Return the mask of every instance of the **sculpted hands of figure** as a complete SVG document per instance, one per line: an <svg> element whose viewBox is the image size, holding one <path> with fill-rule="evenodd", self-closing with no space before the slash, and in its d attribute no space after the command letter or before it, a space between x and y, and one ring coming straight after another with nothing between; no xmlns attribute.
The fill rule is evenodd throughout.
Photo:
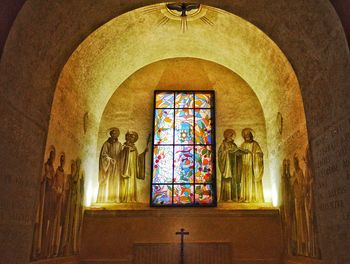
<svg viewBox="0 0 350 264"><path fill-rule="evenodd" d="M245 139L241 146L246 152L242 157L242 170L241 183L242 187L241 194L241 200L244 202L264 202L262 179L264 171L263 157L263 153L259 144L254 139L253 130L250 128L246 128L242 130L242 137Z"/></svg>
<svg viewBox="0 0 350 264"><path fill-rule="evenodd" d="M114 127L109 131L110 137L106 140L101 149L99 161L99 188L98 193L97 202L119 202L119 197L118 192L119 192L121 172L121 160L122 144L118 140L120 132L118 128Z"/></svg>

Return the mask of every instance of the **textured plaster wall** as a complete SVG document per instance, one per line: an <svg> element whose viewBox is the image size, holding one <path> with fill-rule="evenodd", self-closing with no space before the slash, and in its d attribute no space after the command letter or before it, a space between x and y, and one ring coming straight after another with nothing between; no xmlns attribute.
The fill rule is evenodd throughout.
<svg viewBox="0 0 350 264"><path fill-rule="evenodd" d="M120 127L121 135L119 139L123 144L125 133L129 130L138 131L139 139L137 146L139 151L144 151L148 135L152 133L153 113L153 102L154 90L214 90L216 102L216 130L217 150L223 139L223 130L233 128L237 135L235 141L239 146L243 141L240 131L246 127L252 127L256 133L255 138L261 146L265 155L265 163L266 167L264 179L264 186L267 200L271 200L270 194L271 190L271 179L268 171L267 146L265 120L260 103L252 89L240 77L224 67L208 61L190 58L178 58L160 61L149 65L141 69L129 77L113 94L105 108L100 123L98 143L98 151L107 138L110 127ZM149 203L150 163L152 150L148 154L146 181L138 181L138 197L140 202ZM217 171L218 185L218 196L220 193L221 173ZM97 176L93 184L97 187Z"/></svg>
<svg viewBox="0 0 350 264"><path fill-rule="evenodd" d="M10 33L2 55L0 69L1 109L0 113L2 122L0 143L3 147L1 153L1 181L2 191L0 195L2 213L0 221L2 257L0 263L25 263L29 258L35 203L39 188L39 178L41 171L53 97L58 77L69 56L83 40L96 28L118 15L140 6L153 3L155 1L135 1L131 2L109 1L88 1L84 0L51 2L35 0L28 0L19 14ZM213 1L205 1L205 3L219 7L240 16L256 25L271 37L287 56L297 74L303 97L309 134L311 140L328 132L349 114L349 86L350 82L349 65L349 55L343 30L336 14L328 1L265 1L253 2L248 0L242 1ZM320 215L323 255L328 263L345 263L348 259L349 237L346 235L349 229L349 219L345 217L350 209L346 207L334 212L326 211ZM347 170L343 169L335 176L331 175L333 185L342 182ZM349 157L349 147L345 145L345 157ZM343 194L342 199L349 202L349 194ZM335 213L340 220L336 223L332 223ZM342 160L334 160L335 163L342 166Z"/></svg>
<svg viewBox="0 0 350 264"><path fill-rule="evenodd" d="M280 144L302 130L302 140L306 141L305 118L298 82L291 66L279 48L264 33L243 19L220 10L207 8L206 16L215 26L209 26L200 20L191 21L187 32L183 33L179 28L179 21L169 21L166 25L156 26L164 16L160 10L164 5L154 5L152 13L146 8L127 13L105 24L87 38L72 55L63 70L57 85L56 94L53 103L47 145L57 145L68 146L71 152L81 157L86 171L87 187L86 204L92 204L96 195L96 177L98 169L97 146L97 136L99 124L104 107L118 86L135 71L151 63L165 58L188 57L202 58L225 66L240 75L252 88L261 104L266 122L267 142L266 156L272 164L273 170L270 175L273 184L268 196L273 198L273 203L278 204L279 167L285 151ZM279 111L283 115L283 135L277 135L276 120ZM84 112L88 113L87 128L83 135L81 123ZM188 79L185 72L179 79ZM81 93L85 96L76 96Z"/></svg>

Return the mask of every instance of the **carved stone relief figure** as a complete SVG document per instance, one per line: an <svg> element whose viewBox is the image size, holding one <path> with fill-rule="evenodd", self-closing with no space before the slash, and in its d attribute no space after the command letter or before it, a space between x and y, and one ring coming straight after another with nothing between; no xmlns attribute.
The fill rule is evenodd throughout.
<svg viewBox="0 0 350 264"><path fill-rule="evenodd" d="M45 165L45 172L44 176L45 186L45 192L43 213L43 217L42 240L42 250L40 256L41 258L45 258L49 257L53 255L53 248L54 234L55 228L54 228L56 204L56 193L54 189L55 171L53 165L53 160L55 159L49 158L50 162L48 161ZM52 154L53 154L53 158L55 155L52 153L50 151L50 158Z"/></svg>
<svg viewBox="0 0 350 264"><path fill-rule="evenodd" d="M221 145L220 144L218 155L219 167L221 174L221 192L220 201L238 201L240 197L240 190L241 174L240 172L242 163L241 157L244 152L238 148L234 142L234 138L236 134L233 129L228 129L224 131L224 139Z"/></svg>
<svg viewBox="0 0 350 264"><path fill-rule="evenodd" d="M292 184L294 193L295 201L295 205L296 227L296 255L305 255L306 247L307 228L306 224L305 201L305 181L304 174L301 168L300 168L298 156L294 155L294 172L292 178Z"/></svg>
<svg viewBox="0 0 350 264"><path fill-rule="evenodd" d="M318 240L318 228L316 216L315 211L314 188L314 179L311 167L311 158L310 149L307 147L304 160L306 165L305 178L305 209L306 218L307 234L306 255L315 258L320 258L321 256Z"/></svg>
<svg viewBox="0 0 350 264"><path fill-rule="evenodd" d="M69 247L69 238L72 231L72 226L74 214L75 209L74 204L76 189L76 184L75 180L77 172L77 168L76 161L72 159L71 164L71 170L70 174L66 176L65 193L65 209L62 215L64 218L64 222L62 232L60 247L59 254L60 256L65 255L70 255L72 252Z"/></svg>
<svg viewBox="0 0 350 264"><path fill-rule="evenodd" d="M60 245L60 254L58 255L63 255L67 256L77 254L79 250L79 242L83 210L84 184L84 180L83 175L80 170L81 163L80 159L72 160L71 167L71 173L68 177L67 184L69 184L68 192L67 204L66 209L64 212L63 222L63 226L62 237Z"/></svg>
<svg viewBox="0 0 350 264"><path fill-rule="evenodd" d="M33 238L32 251L31 259L35 260L43 256L43 237L46 233L48 217L46 212L44 215L44 210L48 210L48 205L50 204L49 197L49 188L50 183L54 177L55 172L53 164L55 159L56 151L54 146L50 146L49 157L44 165L42 174L40 182L40 191L39 202L37 206L37 210L34 229L34 234Z"/></svg>
<svg viewBox="0 0 350 264"><path fill-rule="evenodd" d="M99 188L98 193L97 202L118 202L118 198L119 181L121 174L121 158L122 144L118 140L118 138L120 133L118 128L110 128L110 136L107 141L103 145L100 153L99 164Z"/></svg>
<svg viewBox="0 0 350 264"><path fill-rule="evenodd" d="M138 155L138 151L135 145L138 139L138 135L135 131L130 131L126 133L125 138L126 141L123 146L122 155L122 175L121 184L120 201L124 203L131 202L137 202L136 179L145 179L145 156L148 150L146 146L145 151Z"/></svg>
<svg viewBox="0 0 350 264"><path fill-rule="evenodd" d="M81 160L77 158L76 162L77 166L77 171L75 179L76 181L76 190L75 209L75 213L73 219L74 220L73 224L73 228L71 236L73 254L77 255L79 251L81 232L82 223L83 219L84 203L84 174L81 170Z"/></svg>
<svg viewBox="0 0 350 264"><path fill-rule="evenodd" d="M294 171L292 176L290 173L290 163L288 158L283 161L282 184L282 194L283 200L282 213L284 228L285 240L287 243L287 251L288 255L313 257L314 258L320 258L321 256L318 240L318 234L316 217L315 213L314 190L314 180L311 168L311 158L309 148L307 148L304 160L305 164L305 175L301 167L299 159L295 153L293 159Z"/></svg>
<svg viewBox="0 0 350 264"><path fill-rule="evenodd" d="M284 159L282 168L282 194L283 204L281 209L284 226L284 236L286 243L286 250L288 255L292 255L295 247L296 235L296 229L295 225L296 221L295 216L295 202L294 191L292 188L292 178L290 170L290 159Z"/></svg>
<svg viewBox="0 0 350 264"><path fill-rule="evenodd" d="M39 203L37 208L36 219L34 229L31 260L45 259L60 256L69 256L78 253L83 214L84 186L84 176L80 169L81 163L79 159L71 161L71 167L70 174L66 175L64 170L65 160L65 153L60 153L60 162L56 172L54 168L54 163L56 151L52 145L47 161L44 165L41 181Z"/></svg>
<svg viewBox="0 0 350 264"><path fill-rule="evenodd" d="M241 146L242 151L243 150L247 152L242 156L242 164L241 187L241 195L240 200L243 202L264 202L263 186L262 181L264 170L263 157L263 153L261 149L259 144L254 139L253 130L249 128L242 129L242 137L245 139Z"/></svg>
<svg viewBox="0 0 350 264"><path fill-rule="evenodd" d="M53 242L54 240L53 249L53 255L56 256L58 255L62 229L63 227L63 218L61 217L63 212L64 200L64 190L64 185L66 180L65 177L64 167L65 163L65 154L61 152L60 159L60 164L56 171L53 188L55 193L55 212L54 225L54 229Z"/></svg>

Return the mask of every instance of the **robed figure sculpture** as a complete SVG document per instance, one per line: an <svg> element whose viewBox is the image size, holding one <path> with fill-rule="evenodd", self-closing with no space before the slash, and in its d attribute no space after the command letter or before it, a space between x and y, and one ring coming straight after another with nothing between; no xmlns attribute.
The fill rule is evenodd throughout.
<svg viewBox="0 0 350 264"><path fill-rule="evenodd" d="M314 174L312 173L311 164L312 163L310 149L311 148L307 147L305 157L304 159L306 167L305 176L305 207L307 227L307 238L306 255L312 257L317 258L321 258L321 254L319 246L318 235L318 231L317 227L318 227L316 215L315 210L315 195L314 193L315 189L315 185Z"/></svg>
<svg viewBox="0 0 350 264"><path fill-rule="evenodd" d="M49 226L49 215L51 211L52 202L52 198L51 191L53 183L55 173L54 164L56 153L55 147L51 145L49 152L49 157L44 165L40 185L40 193L39 202L37 208L35 223L34 232L31 260L34 260L45 257L48 254L47 249L49 244L47 231Z"/></svg>
<svg viewBox="0 0 350 264"><path fill-rule="evenodd" d="M119 181L121 174L121 160L122 144L118 141L118 137L120 133L119 128L110 128L110 136L107 141L103 145L100 153L99 164L99 187L97 199L97 203L106 202L118 202L119 196L118 198Z"/></svg>
<svg viewBox="0 0 350 264"><path fill-rule="evenodd" d="M237 146L234 142L235 132L233 129L228 129L224 131L224 139L221 145L220 145L218 154L219 167L221 174L221 192L220 201L239 201L240 192L241 170L242 155L244 152L240 149Z"/></svg>
<svg viewBox="0 0 350 264"><path fill-rule="evenodd" d="M281 207L282 217L284 225L284 233L286 249L286 253L289 255L293 255L294 242L296 238L295 215L295 205L294 192L292 186L292 177L290 169L290 159L284 159L282 169L283 167L282 174L282 198L283 203Z"/></svg>
<svg viewBox="0 0 350 264"><path fill-rule="evenodd" d="M253 130L249 128L242 129L242 137L245 139L240 148L247 152L242 156L241 196L241 202L264 202L264 198L263 189L262 179L264 171L263 153L259 144L254 139Z"/></svg>
<svg viewBox="0 0 350 264"><path fill-rule="evenodd" d="M82 219L83 215L83 206L84 184L84 175L81 171L81 159L77 159L72 161L71 166L71 173L67 176L66 199L65 209L63 213L64 215L62 237L60 245L60 255L68 256L77 254L79 249L79 240L80 236Z"/></svg>
<svg viewBox="0 0 350 264"><path fill-rule="evenodd" d="M145 179L145 156L147 151L147 147L143 153L139 154L137 149L135 145L138 139L138 134L133 131L128 131L125 136L126 141L123 146L122 155L122 175L121 179L120 200L122 203L133 202L137 202L136 179Z"/></svg>
<svg viewBox="0 0 350 264"><path fill-rule="evenodd" d="M70 250L70 244L69 246L70 239L70 235L72 232L72 225L74 217L75 205L74 201L76 196L76 176L78 175L77 170L77 165L75 160L71 160L71 173L67 175L65 187L65 191L66 195L65 194L64 218L64 223L62 232L62 236L60 246L60 256L72 254L72 250Z"/></svg>
<svg viewBox="0 0 350 264"><path fill-rule="evenodd" d="M64 207L64 201L65 199L64 194L65 194L64 190L66 178L64 167L65 165L65 154L61 152L60 157L60 163L56 171L53 187L55 194L55 205L54 209L55 213L54 228L54 233L53 242L54 240L53 249L53 254L54 256L58 256L59 252L59 246L61 242L61 235L63 226L63 222L62 215Z"/></svg>
<svg viewBox="0 0 350 264"><path fill-rule="evenodd" d="M305 177L303 171L300 166L298 156L295 154L293 158L294 162L294 172L292 176L292 185L294 192L294 197L296 228L296 255L306 255L305 248L306 250L307 232L307 228L305 204L306 186L305 185Z"/></svg>

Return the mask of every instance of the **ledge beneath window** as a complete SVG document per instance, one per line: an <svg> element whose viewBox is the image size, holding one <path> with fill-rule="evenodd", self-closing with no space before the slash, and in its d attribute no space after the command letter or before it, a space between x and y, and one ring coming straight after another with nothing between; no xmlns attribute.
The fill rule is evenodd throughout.
<svg viewBox="0 0 350 264"><path fill-rule="evenodd" d="M210 207L206 208L204 207L196 208L188 207L190 208L173 207L169 208L159 207L150 207L149 204L138 203L118 204L104 204L94 205L85 209L85 216L114 216L118 217L131 216L176 216L184 215L189 216L259 216L275 216L279 214L279 209L274 207L269 203L219 203L217 207Z"/></svg>

